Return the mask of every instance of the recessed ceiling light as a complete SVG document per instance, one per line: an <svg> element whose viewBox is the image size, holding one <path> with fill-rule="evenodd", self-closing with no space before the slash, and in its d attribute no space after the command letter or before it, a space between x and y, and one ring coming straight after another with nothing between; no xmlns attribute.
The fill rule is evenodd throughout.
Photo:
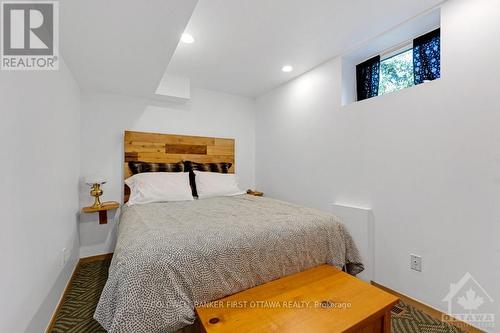
<svg viewBox="0 0 500 333"><path fill-rule="evenodd" d="M282 71L285 72L289 72L293 71L293 67L289 65L286 65L282 67Z"/></svg>
<svg viewBox="0 0 500 333"><path fill-rule="evenodd" d="M193 36L191 34L187 33L183 33L181 37L181 41L184 43L190 44L194 42L195 40Z"/></svg>

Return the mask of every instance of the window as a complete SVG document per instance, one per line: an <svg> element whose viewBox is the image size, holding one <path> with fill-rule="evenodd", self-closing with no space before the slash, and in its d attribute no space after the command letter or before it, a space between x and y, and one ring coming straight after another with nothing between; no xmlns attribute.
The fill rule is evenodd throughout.
<svg viewBox="0 0 500 333"><path fill-rule="evenodd" d="M380 74L379 91L378 95L382 95L410 87L414 86L413 52L413 48L407 49L406 50L384 59L380 63Z"/></svg>
<svg viewBox="0 0 500 333"><path fill-rule="evenodd" d="M358 101L404 89L409 87L440 78L440 28L414 39L411 44L392 53L387 57L375 56L356 66L357 96Z"/></svg>

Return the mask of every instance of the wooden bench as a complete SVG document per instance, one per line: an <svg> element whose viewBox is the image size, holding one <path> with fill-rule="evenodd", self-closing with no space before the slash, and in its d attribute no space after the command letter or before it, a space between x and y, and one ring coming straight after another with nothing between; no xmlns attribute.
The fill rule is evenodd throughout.
<svg viewBox="0 0 500 333"><path fill-rule="evenodd" d="M391 331L391 308L398 301L397 297L368 284L329 265L325 265L292 275L264 284L196 308L197 313L203 330L208 333L234 332L241 333L247 332L262 333L270 332L291 333L353 332L366 333L387 333Z"/></svg>

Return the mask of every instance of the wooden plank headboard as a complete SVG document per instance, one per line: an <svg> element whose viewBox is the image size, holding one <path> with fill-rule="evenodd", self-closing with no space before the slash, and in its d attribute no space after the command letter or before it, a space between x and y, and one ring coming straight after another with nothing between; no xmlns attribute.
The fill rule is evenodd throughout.
<svg viewBox="0 0 500 333"><path fill-rule="evenodd" d="M234 173L235 167L235 139L207 137L167 134L125 131L124 138L124 180L132 175L128 165L129 161L155 162L162 163L174 163L186 160L202 163L225 162L229 162L233 164L228 172ZM127 202L129 191L128 186L125 185L125 202Z"/></svg>

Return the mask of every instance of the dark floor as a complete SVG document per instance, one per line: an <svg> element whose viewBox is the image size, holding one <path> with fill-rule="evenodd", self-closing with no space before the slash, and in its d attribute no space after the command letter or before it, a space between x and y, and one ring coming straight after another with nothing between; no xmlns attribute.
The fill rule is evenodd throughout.
<svg viewBox="0 0 500 333"><path fill-rule="evenodd" d="M107 279L108 269L111 260L103 260L80 265L80 266L57 315L55 323L51 332L54 333L89 333L106 332L93 318L93 314L102 290ZM392 332L397 333L462 333L464 332L448 324L442 322L410 306L400 302L393 311L392 320Z"/></svg>

